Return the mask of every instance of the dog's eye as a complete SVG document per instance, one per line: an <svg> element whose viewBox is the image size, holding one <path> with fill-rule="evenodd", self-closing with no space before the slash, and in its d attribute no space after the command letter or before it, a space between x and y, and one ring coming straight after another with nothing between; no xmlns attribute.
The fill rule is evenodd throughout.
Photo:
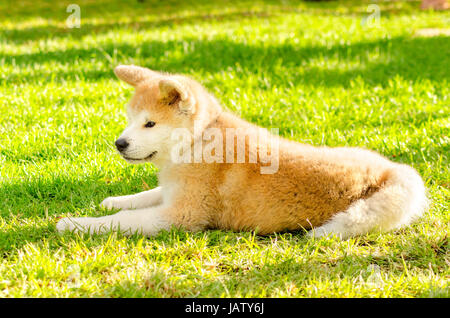
<svg viewBox="0 0 450 318"><path fill-rule="evenodd" d="M145 125L146 128L150 128L154 126L155 126L156 123L152 121L148 121Z"/></svg>

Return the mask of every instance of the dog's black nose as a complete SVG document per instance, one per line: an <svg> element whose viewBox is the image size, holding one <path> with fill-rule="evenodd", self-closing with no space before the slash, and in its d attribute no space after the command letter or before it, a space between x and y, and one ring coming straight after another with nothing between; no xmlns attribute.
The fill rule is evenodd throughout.
<svg viewBox="0 0 450 318"><path fill-rule="evenodd" d="M130 144L126 141L127 140L123 138L119 138L119 139L115 141L116 148L120 151L122 151L126 149L129 145Z"/></svg>

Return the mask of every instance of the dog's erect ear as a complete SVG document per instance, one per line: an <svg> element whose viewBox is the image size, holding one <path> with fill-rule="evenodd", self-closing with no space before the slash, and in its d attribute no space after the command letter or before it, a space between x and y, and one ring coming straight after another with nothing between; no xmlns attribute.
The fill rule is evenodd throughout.
<svg viewBox="0 0 450 318"><path fill-rule="evenodd" d="M160 95L161 101L169 106L174 107L178 107L181 112L191 114L194 112L194 99L192 95L184 84L179 81L175 79L170 78L166 78L159 82Z"/></svg>
<svg viewBox="0 0 450 318"><path fill-rule="evenodd" d="M149 79L156 76L160 75L159 73L146 68L141 67L133 65L118 65L114 70L114 72L118 78L135 87L141 82L146 79Z"/></svg>

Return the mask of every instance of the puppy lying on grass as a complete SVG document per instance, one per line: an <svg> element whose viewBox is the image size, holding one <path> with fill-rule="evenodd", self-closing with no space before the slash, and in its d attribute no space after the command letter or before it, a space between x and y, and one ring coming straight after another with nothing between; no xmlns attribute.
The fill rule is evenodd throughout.
<svg viewBox="0 0 450 318"><path fill-rule="evenodd" d="M319 237L330 234L345 238L378 230L387 231L407 225L424 212L427 202L423 181L413 168L392 162L373 152L356 148L339 148L315 147L283 139L245 121L222 109L217 100L195 81L180 75L170 75L135 66L118 66L114 72L120 79L135 87L136 91L127 108L129 124L115 145L125 160L133 164L151 162L160 168L159 187L138 194L107 198L101 204L107 208L123 209L116 214L102 217L64 218L57 223L57 229L93 233L99 233L115 230L128 234L140 233L150 236L174 226L193 231L209 229L253 230L262 235L280 231L306 229L310 236Z"/></svg>

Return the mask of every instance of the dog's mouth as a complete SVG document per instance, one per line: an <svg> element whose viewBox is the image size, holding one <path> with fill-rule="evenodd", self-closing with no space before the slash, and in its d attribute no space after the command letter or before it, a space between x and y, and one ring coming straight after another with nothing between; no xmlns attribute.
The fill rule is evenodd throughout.
<svg viewBox="0 0 450 318"><path fill-rule="evenodd" d="M140 161L149 160L158 152L156 151L153 152L149 155L147 157L141 158L134 158L128 157L122 154L122 157L127 160L134 161Z"/></svg>

